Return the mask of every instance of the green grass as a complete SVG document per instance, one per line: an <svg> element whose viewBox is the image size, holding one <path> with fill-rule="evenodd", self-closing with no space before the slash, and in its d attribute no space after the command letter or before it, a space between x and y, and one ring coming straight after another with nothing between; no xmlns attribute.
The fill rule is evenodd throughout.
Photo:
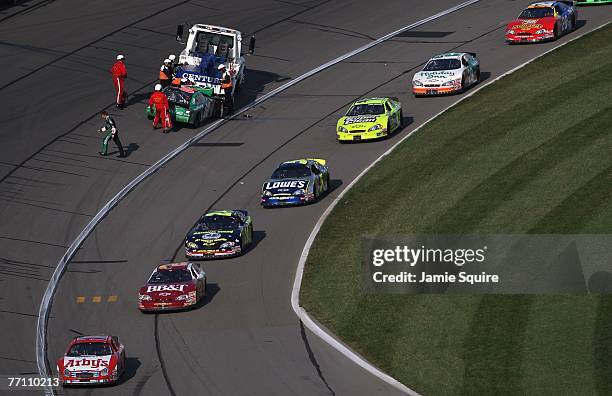
<svg viewBox="0 0 612 396"><path fill-rule="evenodd" d="M611 233L612 224L612 26L607 26L542 58L486 88L434 120L381 161L348 192L324 224L311 249L302 286L301 304L328 328L374 364L422 394L612 394L612 298L605 296L401 295L363 295L360 289L360 238L361 234L488 233Z"/></svg>

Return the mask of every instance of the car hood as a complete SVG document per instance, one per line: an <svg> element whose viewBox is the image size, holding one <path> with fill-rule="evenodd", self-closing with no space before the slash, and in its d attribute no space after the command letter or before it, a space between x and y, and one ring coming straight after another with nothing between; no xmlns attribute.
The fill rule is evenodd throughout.
<svg viewBox="0 0 612 396"><path fill-rule="evenodd" d="M418 80L422 82L433 82L431 83L439 82L443 82L456 79L461 78L462 74L461 68L456 70L452 70L430 71L421 71L415 74L413 80Z"/></svg>
<svg viewBox="0 0 612 396"><path fill-rule="evenodd" d="M271 179L264 183L263 188L264 191L268 191L275 195L278 194L291 194L300 189L307 189L309 185L310 180L305 178L294 178L290 179Z"/></svg>
<svg viewBox="0 0 612 396"><path fill-rule="evenodd" d="M179 295L185 294L196 289L195 281L189 281L187 282L180 282L163 284L155 283L148 283L140 289L140 294L144 294L148 295L152 297L164 298L171 297L175 297Z"/></svg>
<svg viewBox="0 0 612 396"><path fill-rule="evenodd" d="M105 355L101 356L89 356L69 357L65 356L63 359L63 368L68 369L72 371L100 371L105 368L110 368L113 355Z"/></svg>
<svg viewBox="0 0 612 396"><path fill-rule="evenodd" d="M532 19L518 19L511 22L507 25L507 30L513 29L517 32L525 32L529 33L534 32L540 29L545 29L550 30L554 28L555 21L554 17L544 17L546 18Z"/></svg>
<svg viewBox="0 0 612 396"><path fill-rule="evenodd" d="M348 130L362 129L366 129L371 127L377 124L385 125L387 121L387 117L384 113L380 115L372 115L350 116L345 116L339 119L337 125L342 126Z"/></svg>
<svg viewBox="0 0 612 396"><path fill-rule="evenodd" d="M186 247L194 249L200 248L209 249L219 248L223 243L231 241L236 242L236 240L240 238L240 234L239 230L234 230L228 229L226 230L219 230L197 231L190 233L187 237L185 243L186 243Z"/></svg>

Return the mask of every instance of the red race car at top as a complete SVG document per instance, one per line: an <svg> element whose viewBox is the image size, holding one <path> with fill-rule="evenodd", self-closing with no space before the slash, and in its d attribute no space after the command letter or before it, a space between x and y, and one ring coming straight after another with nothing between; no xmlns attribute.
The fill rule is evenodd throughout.
<svg viewBox="0 0 612 396"><path fill-rule="evenodd" d="M62 386L71 385L83 385L116 383L124 372L125 368L125 347L121 344L116 336L80 336L74 338L69 345L65 353L64 357L57 361L57 367L59 379Z"/></svg>
<svg viewBox="0 0 612 396"><path fill-rule="evenodd" d="M562 35L571 32L576 28L577 12L574 1L566 0L559 1L544 1L534 2L524 9L517 19L509 23L506 29L505 39L507 43L511 44L518 43L529 43L555 40Z"/></svg>
<svg viewBox="0 0 612 396"><path fill-rule="evenodd" d="M144 311L171 310L187 309L194 306L205 296L206 288L206 276L204 272L197 264L189 262L165 264L156 267L146 284L140 288L139 295L139 310Z"/></svg>

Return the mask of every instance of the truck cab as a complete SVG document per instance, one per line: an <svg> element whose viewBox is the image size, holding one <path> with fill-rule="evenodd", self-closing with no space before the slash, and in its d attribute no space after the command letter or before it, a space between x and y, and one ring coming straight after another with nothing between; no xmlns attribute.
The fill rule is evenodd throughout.
<svg viewBox="0 0 612 396"><path fill-rule="evenodd" d="M242 32L233 29L211 25L195 24L189 28L186 44L179 57L179 64L177 68L177 77L185 78L192 81L195 85L213 88L215 95L226 94L219 84L222 74L218 69L219 64L225 64L233 80L232 96L238 85L243 84L246 63L242 51ZM177 40L182 39L183 28L181 24L177 29Z"/></svg>

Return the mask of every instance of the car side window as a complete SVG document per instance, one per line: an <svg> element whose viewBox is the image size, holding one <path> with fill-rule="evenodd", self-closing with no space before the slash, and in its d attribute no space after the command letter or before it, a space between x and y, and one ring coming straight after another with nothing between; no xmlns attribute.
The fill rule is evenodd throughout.
<svg viewBox="0 0 612 396"><path fill-rule="evenodd" d="M312 172L316 175L320 174L321 173L317 166L313 164L312 163L311 168Z"/></svg>
<svg viewBox="0 0 612 396"><path fill-rule="evenodd" d="M554 7L557 13L559 14L563 14L563 10L564 11L561 5L559 4L555 4Z"/></svg>
<svg viewBox="0 0 612 396"><path fill-rule="evenodd" d="M390 105L389 102L386 102L385 104L385 108L387 111L391 111L392 110Z"/></svg>
<svg viewBox="0 0 612 396"><path fill-rule="evenodd" d="M469 65L467 59L468 58L464 55L461 60L461 61L463 65L463 66L467 66Z"/></svg>

